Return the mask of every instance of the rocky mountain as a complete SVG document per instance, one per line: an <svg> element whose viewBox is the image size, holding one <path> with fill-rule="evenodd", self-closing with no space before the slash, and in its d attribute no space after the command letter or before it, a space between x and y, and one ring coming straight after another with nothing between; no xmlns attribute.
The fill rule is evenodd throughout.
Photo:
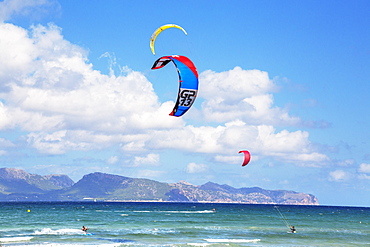
<svg viewBox="0 0 370 247"><path fill-rule="evenodd" d="M226 185L222 185L210 182L199 186L182 181L172 184L164 183L148 179L132 178L96 172L86 175L75 184L67 175L53 175L43 176L30 174L22 170L5 168L0 168L0 201L79 201L83 200L106 201L154 201L199 202L236 203L271 204L319 205L316 197L312 195L298 192L281 190L266 190L257 187L249 188L236 188Z"/></svg>
<svg viewBox="0 0 370 247"><path fill-rule="evenodd" d="M23 170L11 168L0 168L0 193L6 194L19 193L41 193L47 191L71 187L74 183L68 176L64 175L54 175L42 176L28 173Z"/></svg>
<svg viewBox="0 0 370 247"><path fill-rule="evenodd" d="M258 187L237 189L228 185L220 185L216 183L209 182L200 186L195 186L184 182L180 182L172 185L175 187L172 192L176 191L180 195L187 198L190 201L202 201L207 202L230 203L268 204L280 204L303 205L318 205L318 200L315 196L308 194L291 191L281 190L266 190Z"/></svg>
<svg viewBox="0 0 370 247"><path fill-rule="evenodd" d="M171 189L168 184L146 179L132 178L96 172L91 174L86 175L79 181L71 187L64 190L58 191L59 198L65 200L100 200L135 201L139 200L146 201L163 201L168 198L164 195Z"/></svg>

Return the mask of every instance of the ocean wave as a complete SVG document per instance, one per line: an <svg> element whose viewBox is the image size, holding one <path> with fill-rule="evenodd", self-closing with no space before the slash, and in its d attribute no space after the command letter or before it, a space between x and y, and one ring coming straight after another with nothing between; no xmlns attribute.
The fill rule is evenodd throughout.
<svg viewBox="0 0 370 247"><path fill-rule="evenodd" d="M0 238L0 243L16 242L20 242L27 241L31 240L33 237L7 237L3 238Z"/></svg>
<svg viewBox="0 0 370 247"><path fill-rule="evenodd" d="M213 213L216 211L212 210L204 210L200 211L164 211L167 213L178 213L193 214L198 214L209 213Z"/></svg>
<svg viewBox="0 0 370 247"><path fill-rule="evenodd" d="M32 234L35 235L75 235L77 234L82 235L80 234L85 234L82 230L78 229L65 229L53 230L49 228L43 228L43 229L39 231L36 231Z"/></svg>
<svg viewBox="0 0 370 247"><path fill-rule="evenodd" d="M42 244L38 244L26 245L28 247L117 247L122 245L120 243L108 244L75 244L71 243L67 244L47 243L40 243ZM16 245L12 245L12 247L25 247L25 245Z"/></svg>
<svg viewBox="0 0 370 247"><path fill-rule="evenodd" d="M187 245L194 246L201 246L199 247L214 245L211 243L187 243Z"/></svg>
<svg viewBox="0 0 370 247"><path fill-rule="evenodd" d="M165 214L171 213L188 214L196 214L211 213L215 213L215 211L213 210L207 210L193 211L187 210L189 211L133 211L131 212L138 213L167 213Z"/></svg>
<svg viewBox="0 0 370 247"><path fill-rule="evenodd" d="M132 229L128 231L132 234L145 234L152 235L169 234L173 234L179 232L174 229L164 229L155 228L151 229Z"/></svg>
<svg viewBox="0 0 370 247"><path fill-rule="evenodd" d="M249 243L262 241L259 239L204 239L205 241L213 243Z"/></svg>

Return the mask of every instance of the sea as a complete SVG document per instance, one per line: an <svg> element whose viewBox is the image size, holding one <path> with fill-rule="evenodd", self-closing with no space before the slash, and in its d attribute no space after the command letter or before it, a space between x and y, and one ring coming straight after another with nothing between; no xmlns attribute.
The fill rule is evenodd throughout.
<svg viewBox="0 0 370 247"><path fill-rule="evenodd" d="M310 206L268 205L244 204L184 203L145 202L0 202L0 246L23 247L40 246L45 247L88 246L108 247L123 246L238 246L370 246L370 208L364 207ZM289 226L295 226L296 233L291 233ZM83 225L90 229L86 233L81 230Z"/></svg>

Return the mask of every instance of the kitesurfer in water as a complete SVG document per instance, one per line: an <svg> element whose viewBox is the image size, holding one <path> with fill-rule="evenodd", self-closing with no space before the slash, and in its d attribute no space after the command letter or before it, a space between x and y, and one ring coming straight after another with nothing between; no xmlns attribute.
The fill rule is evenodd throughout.
<svg viewBox="0 0 370 247"><path fill-rule="evenodd" d="M291 226L290 228L292 233L296 233L296 230L294 226Z"/></svg>
<svg viewBox="0 0 370 247"><path fill-rule="evenodd" d="M86 234L88 229L88 228L84 226L83 226L81 230L85 232Z"/></svg>

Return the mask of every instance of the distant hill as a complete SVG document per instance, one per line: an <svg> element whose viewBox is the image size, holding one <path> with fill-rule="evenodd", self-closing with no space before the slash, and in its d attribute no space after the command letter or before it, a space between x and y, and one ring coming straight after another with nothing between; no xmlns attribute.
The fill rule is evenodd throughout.
<svg viewBox="0 0 370 247"><path fill-rule="evenodd" d="M182 181L171 184L156 181L148 179L134 178L108 174L97 172L86 175L75 184L67 175L54 175L42 176L28 173L22 170L7 168L0 168L0 201L80 201L84 200L105 201L161 201L184 202L206 202L229 203L272 204L318 205L318 201L315 196L308 194L291 191L279 190L266 190L257 187L249 188L236 188L226 185L209 182L203 185L198 186Z"/></svg>
<svg viewBox="0 0 370 247"><path fill-rule="evenodd" d="M119 200L134 201L141 200L146 201L150 200L161 201L168 199L165 195L171 188L168 184L146 179L132 178L96 172L91 174L86 175L79 181L71 187L60 191L56 192L60 199L65 200Z"/></svg>
<svg viewBox="0 0 370 247"><path fill-rule="evenodd" d="M65 175L52 175L42 176L28 173L24 170L9 168L0 168L0 192L5 194L18 193L35 193L42 192L50 190L55 190L69 187L73 185L75 182Z"/></svg>

